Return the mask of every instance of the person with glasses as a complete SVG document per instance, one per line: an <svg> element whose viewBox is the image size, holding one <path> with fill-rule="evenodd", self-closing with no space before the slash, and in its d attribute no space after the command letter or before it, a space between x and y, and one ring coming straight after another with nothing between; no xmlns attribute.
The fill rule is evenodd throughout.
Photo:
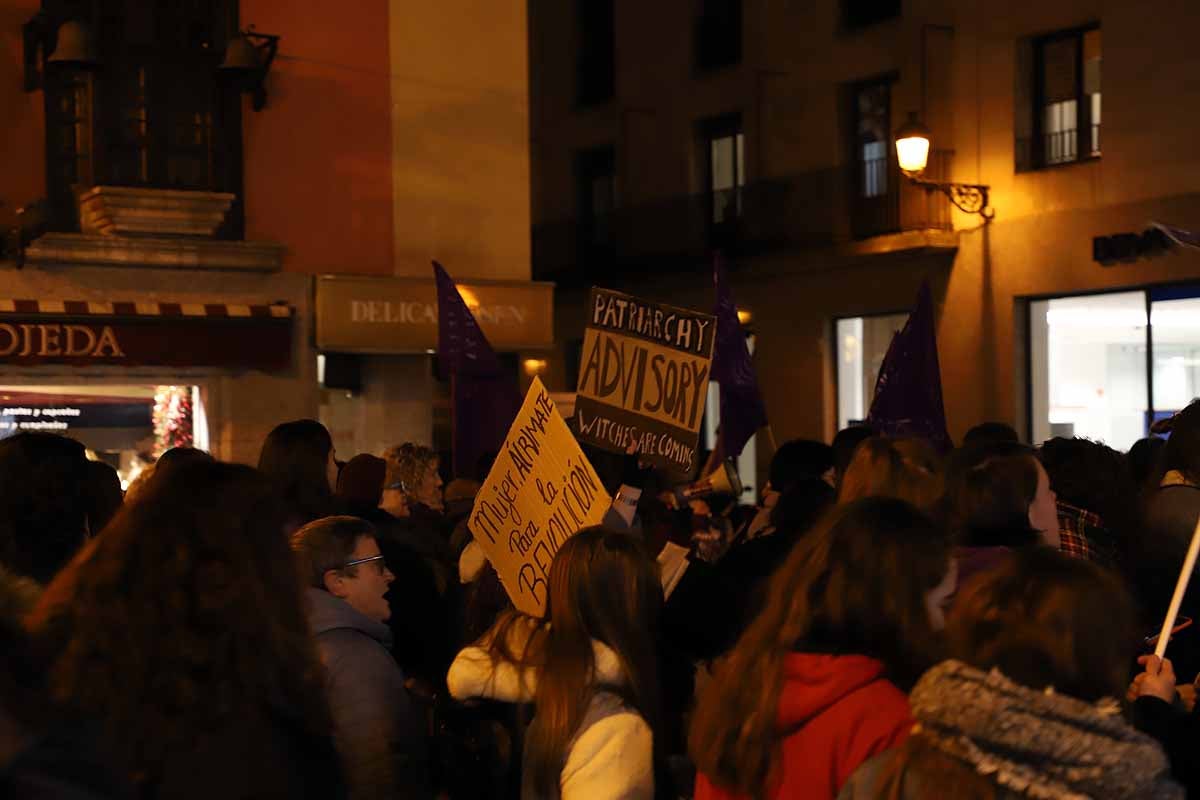
<svg viewBox="0 0 1200 800"><path fill-rule="evenodd" d="M391 655L392 633L386 623L391 613L385 595L394 578L386 564L375 537L375 528L368 522L351 516L325 518L305 525L292 535L292 545L308 588L309 619L327 674L328 692L334 719L336 743L346 771L351 800L366 798L431 798L427 749L419 713L405 687L405 675Z"/></svg>

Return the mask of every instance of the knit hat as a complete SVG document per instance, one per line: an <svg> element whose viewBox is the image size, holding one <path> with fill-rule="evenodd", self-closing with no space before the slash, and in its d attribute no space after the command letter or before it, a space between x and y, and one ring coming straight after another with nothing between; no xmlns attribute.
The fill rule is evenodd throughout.
<svg viewBox="0 0 1200 800"><path fill-rule="evenodd" d="M383 459L367 454L360 454L351 459L340 471L336 494L339 498L353 506L377 507L381 502L387 463Z"/></svg>

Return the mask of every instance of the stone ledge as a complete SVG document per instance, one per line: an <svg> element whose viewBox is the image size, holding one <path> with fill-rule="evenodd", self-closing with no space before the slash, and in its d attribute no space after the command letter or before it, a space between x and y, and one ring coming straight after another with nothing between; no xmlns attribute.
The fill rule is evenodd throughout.
<svg viewBox="0 0 1200 800"><path fill-rule="evenodd" d="M104 266L278 272L281 268L285 247L278 243L193 239L142 237L135 238L67 233L48 233L31 243L24 254L29 264L72 266Z"/></svg>
<svg viewBox="0 0 1200 800"><path fill-rule="evenodd" d="M78 199L81 226L84 233L111 236L168 236L172 235L212 237L222 223L236 196L229 193L104 186L96 186L83 192Z"/></svg>
<svg viewBox="0 0 1200 800"><path fill-rule="evenodd" d="M933 229L918 229L877 236L841 245L837 248L839 255L850 256L864 256L915 251L955 251L959 244L958 232L953 230Z"/></svg>

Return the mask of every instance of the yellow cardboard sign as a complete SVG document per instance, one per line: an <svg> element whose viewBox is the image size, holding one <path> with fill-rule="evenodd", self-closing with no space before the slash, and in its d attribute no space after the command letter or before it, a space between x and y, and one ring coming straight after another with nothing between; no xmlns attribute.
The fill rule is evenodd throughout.
<svg viewBox="0 0 1200 800"><path fill-rule="evenodd" d="M555 553L568 538L584 528L600 524L612 501L543 384L535 378L487 479L476 498L467 526L493 565L516 608L527 615L544 616L548 594L548 576Z"/></svg>

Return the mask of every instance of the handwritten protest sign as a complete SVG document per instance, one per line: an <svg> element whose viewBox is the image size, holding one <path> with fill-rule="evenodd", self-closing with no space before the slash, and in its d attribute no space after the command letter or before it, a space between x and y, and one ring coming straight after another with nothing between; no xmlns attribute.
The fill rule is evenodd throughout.
<svg viewBox="0 0 1200 800"><path fill-rule="evenodd" d="M605 289L593 288L589 296L588 321L582 352L576 407L580 440L620 454L634 441L646 460L673 476L684 477L696 466L699 433L707 391L716 326L714 316L641 299Z"/></svg>
<svg viewBox="0 0 1200 800"><path fill-rule="evenodd" d="M612 501L556 407L553 398L536 377L472 509L467 526L490 560L518 611L542 617L546 608L549 570L555 554L564 541L584 527L600 524Z"/></svg>

